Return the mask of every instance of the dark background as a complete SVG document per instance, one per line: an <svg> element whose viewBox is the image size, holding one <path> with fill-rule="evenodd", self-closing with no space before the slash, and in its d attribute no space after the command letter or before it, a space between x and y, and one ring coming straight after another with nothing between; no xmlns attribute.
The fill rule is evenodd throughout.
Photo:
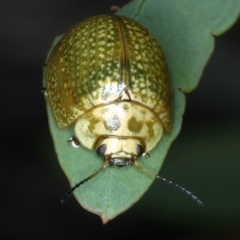
<svg viewBox="0 0 240 240"><path fill-rule="evenodd" d="M110 13L110 6L115 5L122 6L129 1L93 0L50 0L46 1L34 0L10 0L1 2L0 13L1 19L0 23L1 101L1 145L0 178L0 236L6 239L16 239L22 237L26 239L82 239L111 237L117 239L128 237L150 237L154 235L162 239L211 239L215 236L219 239L240 239L240 193L239 189L240 153L240 21L226 33L216 39L215 51L204 73L199 86L195 91L187 95L187 105L181 133L171 147L160 174L190 189L205 202L206 207L200 208L189 198L175 189L156 181L146 194L129 210L103 226L99 217L88 212L81 208L73 197L64 204L60 204L60 199L69 187L68 181L58 164L48 126L44 100L41 94L42 71L41 67L54 37L66 31L73 25L87 17L98 14Z"/></svg>

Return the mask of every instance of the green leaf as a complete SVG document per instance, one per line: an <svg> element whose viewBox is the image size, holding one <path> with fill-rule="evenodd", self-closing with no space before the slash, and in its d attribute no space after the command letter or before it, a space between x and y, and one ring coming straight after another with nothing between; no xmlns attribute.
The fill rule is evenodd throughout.
<svg viewBox="0 0 240 240"><path fill-rule="evenodd" d="M165 134L159 144L151 153L151 157L146 159L142 158L138 160L144 168L156 174L159 172L170 145L180 132L185 105L185 97L182 91L189 92L196 88L204 68L214 48L214 35L219 35L228 29L235 22L239 15L240 11L240 0L213 0L215 1L203 0L196 1L188 0L175 1L165 0L136 0L121 9L117 14L126 16L134 19L146 27L158 38L165 53L171 74L171 80L174 93L174 125L171 135ZM102 218L104 224L126 210L137 201L145 193L152 183L154 179L132 166L128 168L117 168L109 167L105 169L99 174L75 190L74 194L79 203L86 209L98 215ZM72 126L61 131L57 126L46 96L46 102L50 128L55 147L61 167L69 179L71 187L95 172L103 166L103 160L97 156L95 152L82 148L75 149L67 145L67 140L74 135ZM54 41L53 47L58 42L61 37ZM45 78L43 84L45 87Z"/></svg>

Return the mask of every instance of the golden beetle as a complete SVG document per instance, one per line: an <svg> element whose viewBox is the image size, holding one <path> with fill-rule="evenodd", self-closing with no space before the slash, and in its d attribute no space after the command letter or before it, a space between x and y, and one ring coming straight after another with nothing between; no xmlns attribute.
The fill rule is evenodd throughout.
<svg viewBox="0 0 240 240"><path fill-rule="evenodd" d="M164 129L170 135L173 123L172 104L172 94L168 69L163 52L156 38L143 26L131 19L122 16L104 15L90 18L78 24L65 34L53 50L46 65L45 75L46 81L46 89L51 107L59 127L64 128L74 124L75 136L72 140L74 144L79 144L89 149L95 149L99 155L103 157L105 162L100 170L78 184L65 196L64 200L80 185L94 176L107 166L129 166L135 164L139 169L178 187L187 192L183 188L142 168L136 159L147 154L161 141ZM193 194L187 193L196 200L200 201Z"/></svg>

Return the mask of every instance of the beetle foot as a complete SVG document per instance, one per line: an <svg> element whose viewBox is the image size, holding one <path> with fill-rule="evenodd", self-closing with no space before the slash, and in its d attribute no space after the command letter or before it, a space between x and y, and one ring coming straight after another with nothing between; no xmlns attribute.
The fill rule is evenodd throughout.
<svg viewBox="0 0 240 240"><path fill-rule="evenodd" d="M71 137L67 142L69 146L71 143L72 147L76 148L80 147L81 144L80 143L76 137L75 136Z"/></svg>
<svg viewBox="0 0 240 240"><path fill-rule="evenodd" d="M146 152L142 154L143 157L148 158L150 157L150 153L148 152Z"/></svg>
<svg viewBox="0 0 240 240"><path fill-rule="evenodd" d="M44 86L41 90L41 93L45 95L45 96L49 95L47 94L47 90Z"/></svg>
<svg viewBox="0 0 240 240"><path fill-rule="evenodd" d="M117 6L111 6L110 10L111 8L111 11L117 11L121 8Z"/></svg>

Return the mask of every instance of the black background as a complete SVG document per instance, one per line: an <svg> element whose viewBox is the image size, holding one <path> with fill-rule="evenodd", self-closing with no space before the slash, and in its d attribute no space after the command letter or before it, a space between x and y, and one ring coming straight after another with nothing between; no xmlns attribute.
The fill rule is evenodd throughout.
<svg viewBox="0 0 240 240"><path fill-rule="evenodd" d="M214 237L221 239L240 239L240 195L239 191L240 153L240 50L240 22L222 36L217 37L215 51L204 73L199 86L195 91L187 95L187 106L181 133L171 148L161 171L161 175L187 187L195 192L207 205L201 208L179 191L156 181L142 199L127 211L103 226L99 217L88 212L81 208L73 197L64 204L60 204L60 199L69 187L68 182L57 161L48 127L44 98L40 93L42 82L42 65L54 37L66 31L76 23L92 15L110 13L110 6L115 5L122 6L129 1L65 0L32 1L28 0L2 1L0 12L1 19L0 23L1 99L1 138L0 187L0 235L6 239L16 239L22 237L26 239L46 239L50 238L63 239L82 239L111 237L117 239L128 237L148 237L157 236L161 239L210 239Z"/></svg>

